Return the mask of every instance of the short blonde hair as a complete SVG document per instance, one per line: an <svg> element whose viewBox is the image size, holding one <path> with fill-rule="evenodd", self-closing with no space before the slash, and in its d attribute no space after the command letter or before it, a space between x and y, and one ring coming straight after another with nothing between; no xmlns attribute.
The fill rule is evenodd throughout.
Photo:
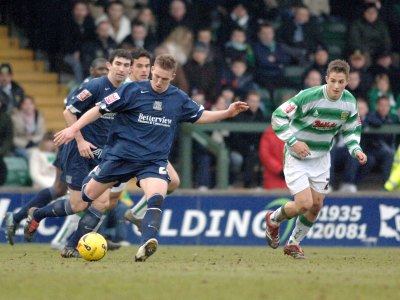
<svg viewBox="0 0 400 300"><path fill-rule="evenodd" d="M168 54L162 54L158 56L157 56L154 63L155 66L159 66L161 69L169 71L173 71L175 74L175 72L177 68L177 63L174 57Z"/></svg>

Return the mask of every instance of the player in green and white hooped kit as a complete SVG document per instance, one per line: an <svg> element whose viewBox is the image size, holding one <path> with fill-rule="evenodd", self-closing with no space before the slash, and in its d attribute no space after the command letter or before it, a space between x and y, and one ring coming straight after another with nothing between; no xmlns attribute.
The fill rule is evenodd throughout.
<svg viewBox="0 0 400 300"><path fill-rule="evenodd" d="M332 147L334 136L341 130L346 145L351 155L358 160L361 165L366 164L367 158L360 146L361 123L358 115L356 99L345 88L348 82L350 68L347 62L340 60L334 60L328 66L325 85L310 88L302 91L276 109L272 116L272 127L279 138L285 142L285 157L284 172L287 185L291 193L294 197L294 201L287 203L274 211L268 211L266 215L266 238L269 246L275 249L279 246L279 226L281 222L298 216L295 227L284 249L284 253L295 258L305 258L304 253L299 244L313 225L322 207L325 195L328 191L330 164L330 151Z"/></svg>
<svg viewBox="0 0 400 300"><path fill-rule="evenodd" d="M125 83L131 82L147 80L149 79L151 62L151 55L144 49L139 48L132 51L132 55L133 61L131 69L131 73ZM141 221L147 209L147 201L145 195L130 209L126 211L125 215L125 219L129 221L138 226L139 230ZM177 189L180 184L180 179L178 174L170 162L168 162L167 169L170 179L171 180L168 186L168 194L172 193L173 191Z"/></svg>

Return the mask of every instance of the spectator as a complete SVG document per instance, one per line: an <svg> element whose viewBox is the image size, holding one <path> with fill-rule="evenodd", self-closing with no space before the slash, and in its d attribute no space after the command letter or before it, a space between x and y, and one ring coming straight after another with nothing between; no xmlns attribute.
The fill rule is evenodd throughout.
<svg viewBox="0 0 400 300"><path fill-rule="evenodd" d="M154 42L148 35L147 29L144 23L138 22L140 21L136 21L132 23L131 29L131 33L124 39L120 45L120 48L134 50L132 49L139 48L143 48L152 53L156 45Z"/></svg>
<svg viewBox="0 0 400 300"><path fill-rule="evenodd" d="M0 186L4 184L6 180L7 176L7 169L6 165L4 161L4 156L8 154L11 151L13 143L13 125L10 116L6 112L6 106L0 101Z"/></svg>
<svg viewBox="0 0 400 300"><path fill-rule="evenodd" d="M212 62L218 66L220 66L221 65L223 61L222 54L220 50L217 45L213 42L212 37L212 32L210 28L208 27L203 27L199 29L197 33L197 37L196 41L204 43L208 50L207 62Z"/></svg>
<svg viewBox="0 0 400 300"><path fill-rule="evenodd" d="M172 0L169 6L168 14L163 14L159 19L158 34L159 32L159 40L162 41L172 33L176 28L181 27L185 27L193 32L196 27L196 21L193 16L188 13L187 7L186 3L182 0Z"/></svg>
<svg viewBox="0 0 400 300"><path fill-rule="evenodd" d="M320 27L311 21L310 20L310 13L307 7L303 6L298 6L294 8L294 17L283 21L279 31L278 36L286 52L291 56L294 61L303 65L309 62L308 55L314 51L318 46L323 44L321 36Z"/></svg>
<svg viewBox="0 0 400 300"><path fill-rule="evenodd" d="M247 63L244 58L238 58L229 63L229 68L225 68L221 76L220 84L222 88L227 86L231 87L235 94L237 96L241 99L244 99L250 90L257 90L258 86L253 79L253 75L248 71Z"/></svg>
<svg viewBox="0 0 400 300"><path fill-rule="evenodd" d="M400 100L398 96L396 99L391 89L390 83L388 75L384 74L378 74L375 78L374 86L368 94L369 103L370 111L375 113L377 105L376 106L377 102L380 97L385 96L389 100L390 106L390 112L393 114L397 114L400 107Z"/></svg>
<svg viewBox="0 0 400 300"><path fill-rule="evenodd" d="M234 28L241 28L244 32L249 41L254 41L256 37L254 33L255 33L256 29L256 20L250 15L246 4L242 2L238 2L234 4L229 14L226 15L222 20L222 24L219 29L218 36L218 41L222 46L227 42Z"/></svg>
<svg viewBox="0 0 400 300"><path fill-rule="evenodd" d="M272 128L273 127L268 127L261 137L259 149L259 156L261 164L263 168L263 185L264 189L287 189L286 183L284 177L283 169L284 159L284 149L285 143L277 137Z"/></svg>
<svg viewBox="0 0 400 300"><path fill-rule="evenodd" d="M56 175L56 169L53 164L55 160L56 156L56 147L53 141L55 135L51 132L47 132L43 137L38 147L34 147L31 152L29 162L29 167L30 177L32 180L34 188L41 189L48 187L52 185L55 179Z"/></svg>
<svg viewBox="0 0 400 300"><path fill-rule="evenodd" d="M362 139L365 145L363 148L368 156L367 171L371 171L374 167L379 166L381 173L381 182L382 186L388 180L393 162L393 159L396 148L396 138L395 134L388 133L386 134L363 134ZM383 125L392 124L399 124L399 117L390 113L390 99L382 95L378 100L376 104L376 112L371 112L366 116L364 124L367 127L379 128Z"/></svg>
<svg viewBox="0 0 400 300"><path fill-rule="evenodd" d="M205 94L206 100L208 103L215 97L218 80L216 67L213 63L209 63L205 60L207 60L208 48L201 42L197 42L194 46L192 52L191 59L184 66L185 75L188 80L190 88L190 93L188 94L193 94L194 91L199 91Z"/></svg>
<svg viewBox="0 0 400 300"><path fill-rule="evenodd" d="M307 6L309 10L311 15L317 18L318 21L321 22L327 17L330 15L330 5L329 0L302 0L303 4Z"/></svg>
<svg viewBox="0 0 400 300"><path fill-rule="evenodd" d="M19 105L18 110L14 110L12 115L12 119L14 131L13 142L14 146L14 150L17 156L21 156L27 160L29 159L30 150L34 147L38 146L44 135L46 131L44 118L42 114L36 109L35 101L33 97L27 95Z"/></svg>
<svg viewBox="0 0 400 300"><path fill-rule="evenodd" d="M360 91L364 94L367 94L371 87L373 83L373 77L367 68L366 60L366 56L359 50L356 50L349 58L349 63L352 70L356 70L359 71L360 77L360 82L359 87Z"/></svg>
<svg viewBox="0 0 400 300"><path fill-rule="evenodd" d="M98 23L96 29L96 39L93 41L88 41L83 44L81 50L81 61L84 72L85 77L89 76L88 70L89 70L92 61L97 58L108 58L111 51L117 48L117 45L114 40L110 37L109 33L110 29L110 23L107 21L103 21Z"/></svg>
<svg viewBox="0 0 400 300"><path fill-rule="evenodd" d="M186 27L179 26L175 28L164 41L161 45L168 49L168 53L176 59L179 64L183 66L187 62L191 52L193 44L193 34L191 30Z"/></svg>
<svg viewBox="0 0 400 300"><path fill-rule="evenodd" d="M138 22L143 23L146 28L147 34L147 36L149 44L157 44L157 22L152 10L148 7L147 6L143 6L139 11L136 17L135 22Z"/></svg>
<svg viewBox="0 0 400 300"><path fill-rule="evenodd" d="M230 149L238 154L242 157L243 165L242 164L244 188L260 186L261 182L261 176L259 166L260 166L258 152L261 135L260 133L231 133L230 138ZM243 122L247 123L256 122L267 122L260 108L261 97L257 91L250 91L247 95L245 100L250 108L239 117L238 116L233 119L234 122Z"/></svg>
<svg viewBox="0 0 400 300"><path fill-rule="evenodd" d="M379 74L387 74L390 80L390 84L393 90L396 95L400 93L400 69L394 66L393 62L392 53L387 50L383 50L377 54L375 58L374 63L369 70L373 77Z"/></svg>
<svg viewBox="0 0 400 300"><path fill-rule="evenodd" d="M258 38L253 47L255 58L255 79L257 83L269 90L272 96L274 88L285 86L290 86L291 84L284 76L284 67L289 64L290 59L279 43L275 41L275 32L271 24L267 23L263 23L259 26L257 34Z"/></svg>
<svg viewBox="0 0 400 300"><path fill-rule="evenodd" d="M309 69L305 76L303 83L303 89L305 89L313 87L322 85L322 77L320 71L316 69Z"/></svg>
<svg viewBox="0 0 400 300"><path fill-rule="evenodd" d="M350 53L358 49L362 50L365 53L372 57L378 53L381 49L391 49L391 41L387 26L383 21L379 19L378 10L374 3L369 3L364 5L363 15L352 23L350 26L348 36L347 46Z"/></svg>
<svg viewBox="0 0 400 300"><path fill-rule="evenodd" d="M62 49L65 57L63 59L66 64L71 67L73 72L76 83L81 83L83 80L83 72L80 57L80 50L82 45L85 41L94 40L95 38L95 27L94 20L90 14L88 3L82 0L79 0L73 3L72 15L68 18L62 41L63 45Z"/></svg>
<svg viewBox="0 0 400 300"><path fill-rule="evenodd" d="M349 78L347 87L346 87L348 91L350 91L356 98L360 97L365 99L367 95L366 96L366 92L361 89L360 86L361 82L360 71L359 71L355 69L351 69L349 73Z"/></svg>
<svg viewBox="0 0 400 300"><path fill-rule="evenodd" d="M125 37L129 35L131 31L131 26L130 21L124 14L124 6L122 2L118 0L113 1L108 3L105 9L105 14L96 19L96 25L104 21L108 21L110 23L109 32L109 36L119 45L125 38Z"/></svg>
<svg viewBox="0 0 400 300"><path fill-rule="evenodd" d="M3 105L3 109L5 112L10 114L14 108L18 106L24 98L25 94L24 91L20 85L12 79L13 74L10 64L4 63L0 65L0 101Z"/></svg>
<svg viewBox="0 0 400 300"><path fill-rule="evenodd" d="M320 76L325 79L326 73L325 75L329 60L329 55L328 51L324 46L320 45L318 45L312 56L312 64L308 67L304 73L303 77L304 79L305 74L307 74L310 69L318 70L320 72Z"/></svg>
<svg viewBox="0 0 400 300"><path fill-rule="evenodd" d="M248 67L254 67L254 54L252 49L250 45L246 41L246 34L244 30L239 27L232 29L230 39L224 46L224 51L225 63L229 66L233 60L242 59L246 59Z"/></svg>

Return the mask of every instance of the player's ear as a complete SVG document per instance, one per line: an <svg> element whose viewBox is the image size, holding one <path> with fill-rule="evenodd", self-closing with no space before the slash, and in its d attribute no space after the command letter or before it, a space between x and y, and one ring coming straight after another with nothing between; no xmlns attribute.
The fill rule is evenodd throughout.
<svg viewBox="0 0 400 300"><path fill-rule="evenodd" d="M176 73L173 73L171 79L172 82L175 78L176 76Z"/></svg>
<svg viewBox="0 0 400 300"><path fill-rule="evenodd" d="M109 71L111 68L112 64L109 62L107 62L106 65Z"/></svg>

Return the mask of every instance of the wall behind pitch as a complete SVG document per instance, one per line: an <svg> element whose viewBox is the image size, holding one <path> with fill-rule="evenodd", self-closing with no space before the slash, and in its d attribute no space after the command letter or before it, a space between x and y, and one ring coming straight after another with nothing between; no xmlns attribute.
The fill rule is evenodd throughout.
<svg viewBox="0 0 400 300"><path fill-rule="evenodd" d="M169 196L165 202L159 240L163 244L190 245L265 245L264 231L265 223L264 218L266 209L274 209L291 199L281 196L267 195L241 195L237 196L227 195L201 195L183 196ZM318 221L313 227L304 241L303 245L328 246L363 246L367 245L386 246L400 246L400 199L392 197L328 197L325 201L325 205L320 214ZM14 211L32 198L34 194L22 194L0 193L0 223L2 230L0 234L0 242L5 242L4 228L5 230L4 217L6 211ZM35 242L50 242L63 223L64 219L50 218L41 223ZM287 240L296 220L291 220L283 225L281 229L281 238L282 244ZM140 243L140 238L135 228L128 223L127 240L132 243ZM23 242L22 227L17 231L16 242Z"/></svg>

